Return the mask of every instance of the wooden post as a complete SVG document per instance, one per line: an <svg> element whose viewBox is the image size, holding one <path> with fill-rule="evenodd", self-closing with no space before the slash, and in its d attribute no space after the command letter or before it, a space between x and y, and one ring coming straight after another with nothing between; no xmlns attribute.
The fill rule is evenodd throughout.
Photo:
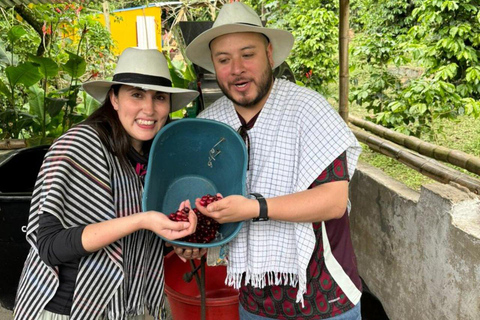
<svg viewBox="0 0 480 320"><path fill-rule="evenodd" d="M349 34L349 0L340 0L340 10L339 33L339 56L340 60L339 89L339 113L343 120L348 123L348 104L349 82L349 67L348 56Z"/></svg>
<svg viewBox="0 0 480 320"><path fill-rule="evenodd" d="M110 26L109 9L109 5L108 1L104 1L103 4L103 13L105 22L105 26L108 31L111 32Z"/></svg>

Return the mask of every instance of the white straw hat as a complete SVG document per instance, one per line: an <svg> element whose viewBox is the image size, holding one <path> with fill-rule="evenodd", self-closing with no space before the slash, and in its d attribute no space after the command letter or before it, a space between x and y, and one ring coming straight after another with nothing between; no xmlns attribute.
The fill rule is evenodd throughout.
<svg viewBox="0 0 480 320"><path fill-rule="evenodd" d="M171 93L171 112L175 111L184 107L198 96L197 91L172 87L172 83L167 61L162 53L156 49L148 49L128 48L123 51L118 60L114 75L111 81L106 80L90 81L82 84L83 89L95 99L101 102L104 101L112 85L119 84L137 87L147 90L153 90L162 92Z"/></svg>
<svg viewBox="0 0 480 320"><path fill-rule="evenodd" d="M225 4L220 11L217 18L212 27L199 35L186 47L186 56L195 64L215 74L209 46L211 41L218 37L226 34L246 32L252 32L264 34L269 40L273 48L273 52L274 68L280 65L288 56L293 46L294 40L293 35L289 32L284 30L267 28L263 27L262 23L259 17L253 9L241 2L236 2Z"/></svg>

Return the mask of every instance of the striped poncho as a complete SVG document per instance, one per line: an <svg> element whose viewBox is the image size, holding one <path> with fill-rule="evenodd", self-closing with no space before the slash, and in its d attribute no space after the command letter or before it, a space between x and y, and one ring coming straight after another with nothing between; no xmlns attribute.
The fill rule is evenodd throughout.
<svg viewBox="0 0 480 320"><path fill-rule="evenodd" d="M38 177L33 194L27 230L27 240L31 246L20 280L14 311L15 319L22 320L36 320L45 306L54 295L59 283L58 269L47 266L40 258L37 247L37 234L39 215L45 212L54 215L67 228L96 223L107 220L130 215L141 211L142 183L132 168L122 168L117 157L111 154L101 142L95 130L88 125L79 125L69 131L54 143L46 155ZM133 315L143 314L146 307L157 320L161 318L164 303L163 290L163 256L161 239L149 231L140 230L104 248L81 259L75 289L70 320L95 320L102 318L121 320Z"/></svg>

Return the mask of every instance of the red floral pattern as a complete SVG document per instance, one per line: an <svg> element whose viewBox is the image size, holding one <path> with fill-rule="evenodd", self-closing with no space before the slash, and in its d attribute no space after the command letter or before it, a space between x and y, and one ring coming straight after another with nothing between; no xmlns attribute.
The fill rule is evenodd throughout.
<svg viewBox="0 0 480 320"><path fill-rule="evenodd" d="M304 307L296 302L297 288L289 286L267 286L262 289L254 288L248 285L240 287L240 294L239 299L244 309L253 314L269 318L290 320L294 319L315 320L329 318L343 313L355 307L348 299L341 289L333 279L325 266L323 254L323 247L321 223L313 223L314 230L317 242L313 255L307 270L307 291L304 297ZM343 153L312 183L311 188L327 182L349 180L347 167L346 154Z"/></svg>

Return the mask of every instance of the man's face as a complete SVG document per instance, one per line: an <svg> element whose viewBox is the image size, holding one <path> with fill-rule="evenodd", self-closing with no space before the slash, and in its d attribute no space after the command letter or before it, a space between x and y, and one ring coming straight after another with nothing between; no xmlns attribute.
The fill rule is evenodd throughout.
<svg viewBox="0 0 480 320"><path fill-rule="evenodd" d="M272 46L269 44L264 36L258 33L232 33L215 38L210 45L213 63L215 68L217 80L219 86L224 94L237 106L261 110L268 97L273 82L272 69L273 65L272 52Z"/></svg>

